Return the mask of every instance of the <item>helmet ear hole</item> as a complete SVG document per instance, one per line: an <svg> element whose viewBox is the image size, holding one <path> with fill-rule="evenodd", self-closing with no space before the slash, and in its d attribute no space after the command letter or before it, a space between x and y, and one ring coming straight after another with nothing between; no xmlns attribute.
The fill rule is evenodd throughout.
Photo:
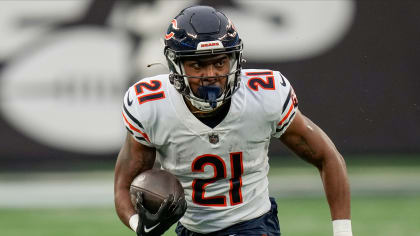
<svg viewBox="0 0 420 236"><path fill-rule="evenodd" d="M174 85L177 90L184 91L186 86L185 85L184 81L182 80L184 79L178 79L180 80L175 80L174 83Z"/></svg>
<svg viewBox="0 0 420 236"><path fill-rule="evenodd" d="M169 80L172 85L180 92L185 90L186 86L184 80L181 76L174 74L169 74Z"/></svg>

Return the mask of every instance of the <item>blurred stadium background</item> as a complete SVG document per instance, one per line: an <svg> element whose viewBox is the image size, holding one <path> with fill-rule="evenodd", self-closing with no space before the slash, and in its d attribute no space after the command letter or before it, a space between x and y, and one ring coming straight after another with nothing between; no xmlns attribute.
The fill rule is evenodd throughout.
<svg viewBox="0 0 420 236"><path fill-rule="evenodd" d="M246 68L267 68L279 70L291 81L299 98L301 110L327 132L347 160L352 190L353 231L355 235L420 235L420 94L420 64L420 3L415 0L390 1L374 0L301 0L297 1L205 0L186 1L152 0L62 0L58 1L0 1L0 235L43 235L134 235L118 221L113 206L113 166L125 132L120 115L120 107L124 91L139 78L168 71L161 65L146 67L152 63L164 63L161 38L173 16L182 9L192 4L205 4L218 7L230 17L238 29L245 45ZM270 151L272 168L270 174L271 194L277 197L283 235L331 235L329 212L322 190L322 184L315 169L292 155L277 141L273 140Z"/></svg>

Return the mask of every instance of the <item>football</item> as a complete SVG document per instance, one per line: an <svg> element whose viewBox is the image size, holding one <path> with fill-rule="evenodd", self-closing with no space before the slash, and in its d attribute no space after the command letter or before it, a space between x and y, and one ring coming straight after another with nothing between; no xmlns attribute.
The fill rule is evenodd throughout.
<svg viewBox="0 0 420 236"><path fill-rule="evenodd" d="M158 169L151 169L141 173L135 177L131 184L130 189L131 201L136 209L136 199L138 191L143 193L143 201L142 203L145 208L152 213L156 213L164 200L171 194L175 195L174 196L174 201L178 201L180 198L184 198L184 190L178 179L172 174L167 171Z"/></svg>

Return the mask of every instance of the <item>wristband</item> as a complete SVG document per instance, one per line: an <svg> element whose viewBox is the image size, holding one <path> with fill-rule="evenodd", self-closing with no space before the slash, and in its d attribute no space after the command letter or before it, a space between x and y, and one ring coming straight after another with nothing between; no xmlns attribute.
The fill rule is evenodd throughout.
<svg viewBox="0 0 420 236"><path fill-rule="evenodd" d="M333 226L333 230L334 236L352 236L352 232L351 221L350 219L342 219L338 220L333 220L332 222Z"/></svg>
<svg viewBox="0 0 420 236"><path fill-rule="evenodd" d="M139 219L139 215L137 214L135 214L131 216L129 220L129 224L131 228L134 232L137 232L138 223Z"/></svg>

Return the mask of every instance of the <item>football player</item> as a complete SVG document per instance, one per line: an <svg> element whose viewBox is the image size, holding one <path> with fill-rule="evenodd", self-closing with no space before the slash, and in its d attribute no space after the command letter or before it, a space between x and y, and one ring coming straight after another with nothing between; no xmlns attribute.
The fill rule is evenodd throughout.
<svg viewBox="0 0 420 236"><path fill-rule="evenodd" d="M279 139L299 156L315 166L320 172L331 213L334 236L352 236L350 216L350 194L345 162L327 135L316 125L298 110L298 102L291 84L280 72L264 69L241 69L243 43L231 21L220 11L208 6L194 6L182 10L172 21L165 36L165 54L171 73L142 79L128 89L125 95L122 111L123 120L128 130L126 140L119 154L115 171L115 202L117 213L124 224L130 227L139 235L161 235L174 223L179 220L176 230L177 235L184 236L208 234L215 235L280 235L280 231L275 200L269 197L267 176L269 168L267 155L270 139L274 137ZM164 169L175 175L180 181L185 191L185 200L176 201L172 198L167 199L156 214L149 213L142 205L142 197L138 196L136 208L132 205L129 192L130 182L141 172L152 168L156 158Z"/></svg>

